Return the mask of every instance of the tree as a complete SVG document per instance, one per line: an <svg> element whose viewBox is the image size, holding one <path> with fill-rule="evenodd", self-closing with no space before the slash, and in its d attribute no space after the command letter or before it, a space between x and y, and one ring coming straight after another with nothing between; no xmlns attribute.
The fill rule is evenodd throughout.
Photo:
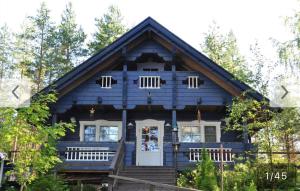
<svg viewBox="0 0 300 191"><path fill-rule="evenodd" d="M296 158L296 154L291 154L296 151L296 144L295 146L296 138L296 134L300 132L300 114L297 108L284 108L283 111L279 112L275 117L275 128L277 128L278 132L279 133L275 136L279 141L281 144L284 151L287 152L287 161L289 165L291 162L295 162Z"/></svg>
<svg viewBox="0 0 300 191"><path fill-rule="evenodd" d="M238 131L242 132L242 131L246 130L251 137L256 137L256 143L259 150L263 152L267 152L268 159L271 165L273 161L272 154L273 150L276 149L277 144L274 138L277 133L276 128L274 128L274 123L273 119L275 114L275 112L271 109L267 100L258 101L252 98L247 97L247 92L244 92L241 96L233 99L232 105L228 107L227 112L228 110L228 117L226 118L227 130L231 130Z"/></svg>
<svg viewBox="0 0 300 191"><path fill-rule="evenodd" d="M232 31L224 35L220 33L220 28L214 22L210 28L209 32L205 34L204 41L201 45L203 52L207 54L208 57L231 73L237 79L249 84L253 82L252 78L252 74L250 70L246 66L246 62L244 57L240 53L237 45L237 41Z"/></svg>
<svg viewBox="0 0 300 191"><path fill-rule="evenodd" d="M57 64L56 69L58 74L57 78L61 76L72 69L76 64L77 60L81 57L85 56L87 52L87 50L83 48L84 46L84 42L86 38L86 36L82 28L77 25L76 23L75 14L72 7L72 3L70 1L66 6L61 18L61 22L59 26L58 27L57 35L59 47L59 52L60 58L58 63Z"/></svg>
<svg viewBox="0 0 300 191"><path fill-rule="evenodd" d="M95 19L96 23L97 30L93 35L93 39L88 45L90 53L93 54L99 51L116 40L119 37L127 31L126 27L122 23L123 18L119 9L115 6L111 6L108 8L108 12L103 15L100 19L98 18Z"/></svg>
<svg viewBox="0 0 300 191"><path fill-rule="evenodd" d="M6 77L10 77L11 73L12 74L14 67L13 68L12 56L12 52L13 48L12 47L12 36L8 29L7 25L6 24L0 27L0 80Z"/></svg>
<svg viewBox="0 0 300 191"><path fill-rule="evenodd" d="M28 17L28 23L25 27L24 31L20 34L17 34L23 43L30 47L29 51L29 55L31 55L33 59L24 60L19 62L22 69L27 70L23 73L29 76L37 86L35 88L37 92L40 90L52 80L52 74L49 70L49 66L53 63L49 63L54 59L50 59L49 56L54 54L51 54L51 42L53 39L53 33L55 30L54 25L50 18L49 12L51 12L47 8L45 3L42 3L40 8L38 10L36 16L32 16Z"/></svg>
<svg viewBox="0 0 300 191"><path fill-rule="evenodd" d="M292 73L296 73L300 71L300 27L299 29L300 21L300 12L295 12L293 16L286 17L285 20L285 24L293 35L292 39L288 40L284 42L280 42L276 40L274 40L278 55L279 60L279 64L285 67L285 69Z"/></svg>
<svg viewBox="0 0 300 191"><path fill-rule="evenodd" d="M219 189L217 183L217 176L214 163L213 162L209 157L207 152L206 149L203 149L201 155L201 161L199 161L196 165L196 169L192 170L186 170L184 173L180 174L180 175L177 181L178 186L185 187L195 188L198 189L210 191L218 191Z"/></svg>
<svg viewBox="0 0 300 191"><path fill-rule="evenodd" d="M29 107L16 110L11 108L0 108L0 114L1 118L0 125L0 150L11 154L10 160L13 164L14 168L8 174L15 177L17 181L21 186L21 190L25 189L27 185L45 173L60 161L56 148L56 140L65 135L66 129L72 129L73 125L71 124L61 122L54 125L49 124L48 121L50 116L49 109L49 104L50 104L56 101L56 96L52 93L45 95L40 95L34 99Z"/></svg>

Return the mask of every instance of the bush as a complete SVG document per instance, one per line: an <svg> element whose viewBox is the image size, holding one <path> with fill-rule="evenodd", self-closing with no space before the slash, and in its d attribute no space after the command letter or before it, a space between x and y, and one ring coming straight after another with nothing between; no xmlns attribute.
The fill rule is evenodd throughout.
<svg viewBox="0 0 300 191"><path fill-rule="evenodd" d="M224 190L227 191L256 191L256 186L254 182L255 180L255 171L253 167L252 169L250 163L246 162L248 163L242 164L236 164L233 170L225 170L223 174L224 180Z"/></svg>
<svg viewBox="0 0 300 191"><path fill-rule="evenodd" d="M182 187L186 187L199 189L209 191L218 191L219 189L217 183L217 177L214 163L210 159L206 150L207 149L203 149L201 154L202 158L203 159L196 164L196 169L194 170L187 170L180 174L179 173L179 177L177 181L177 185Z"/></svg>
<svg viewBox="0 0 300 191"><path fill-rule="evenodd" d="M36 180L31 183L27 188L28 191L69 191L69 187L68 185L61 177L53 175L44 175L46 176L42 176Z"/></svg>

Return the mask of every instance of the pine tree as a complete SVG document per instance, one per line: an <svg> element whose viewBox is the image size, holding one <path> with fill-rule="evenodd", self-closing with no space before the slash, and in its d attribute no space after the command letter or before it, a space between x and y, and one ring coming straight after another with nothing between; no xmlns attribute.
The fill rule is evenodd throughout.
<svg viewBox="0 0 300 191"><path fill-rule="evenodd" d="M232 31L224 35L220 33L220 28L214 23L210 28L209 32L205 34L204 42L201 45L204 53L206 53L208 57L221 66L231 73L237 79L250 84L253 82L252 77L253 75L249 69L247 68L245 59L240 53L238 47L236 38Z"/></svg>
<svg viewBox="0 0 300 191"><path fill-rule="evenodd" d="M8 27L6 24L1 27L0 28L0 79L6 78L11 76L10 75L12 74L14 67L13 68L12 53L13 48L12 45L12 39L11 41L12 36L8 29Z"/></svg>
<svg viewBox="0 0 300 191"><path fill-rule="evenodd" d="M23 45L25 44L30 47L28 54L32 56L32 59L22 60L21 59L20 64L24 70L24 74L28 75L33 81L36 85L35 90L38 91L40 90L52 80L51 72L48 71L52 68L48 68L53 64L48 62L53 60L48 57L52 55L51 51L53 36L53 31L55 31L54 25L50 18L49 12L50 12L45 3L42 3L35 16L28 17L28 23L25 27L24 31L20 34L18 34L19 38Z"/></svg>
<svg viewBox="0 0 300 191"><path fill-rule="evenodd" d="M59 26L58 27L58 32L57 30L56 36L59 46L59 50L58 54L60 55L58 64L60 64L56 68L58 71L57 77L61 76L72 69L78 63L76 63L78 59L86 55L87 51L87 50L83 48L84 46L84 42L86 38L86 36L82 28L77 25L76 23L76 19L75 14L72 7L72 3L71 2L66 5L66 7L61 18L61 22Z"/></svg>
<svg viewBox="0 0 300 191"><path fill-rule="evenodd" d="M99 51L116 40L119 37L127 31L127 28L122 24L123 18L119 9L115 6L111 6L108 8L108 12L103 15L100 19L97 18L95 19L96 23L97 30L93 35L93 39L88 45L90 53L93 54Z"/></svg>

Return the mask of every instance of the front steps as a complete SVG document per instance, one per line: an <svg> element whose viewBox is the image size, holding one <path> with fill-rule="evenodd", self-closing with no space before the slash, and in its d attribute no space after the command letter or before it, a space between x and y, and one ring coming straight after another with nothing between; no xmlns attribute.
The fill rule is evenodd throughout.
<svg viewBox="0 0 300 191"><path fill-rule="evenodd" d="M131 167L125 167L121 172L120 170L119 176L121 176L133 178L160 183L172 185L176 185L176 173L175 169L171 167L151 166L135 166ZM149 191L149 185L142 184L128 181L120 180L119 181L117 187L117 191ZM155 186L154 190L168 191L171 189L160 188L156 188Z"/></svg>

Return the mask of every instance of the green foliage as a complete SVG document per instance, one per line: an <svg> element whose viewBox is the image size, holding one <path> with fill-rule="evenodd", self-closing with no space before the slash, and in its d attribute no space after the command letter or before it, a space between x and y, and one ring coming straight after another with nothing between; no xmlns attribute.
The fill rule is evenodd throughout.
<svg viewBox="0 0 300 191"><path fill-rule="evenodd" d="M297 133L299 136L300 130L300 113L298 109L299 108L284 108L284 109L276 114L274 120L274 129L275 127L277 131L276 137L279 141L280 144L284 151L288 152L287 157L288 163L297 161L296 154L290 154L290 152L294 152L296 151L295 147L295 143L297 140Z"/></svg>
<svg viewBox="0 0 300 191"><path fill-rule="evenodd" d="M253 83L252 75L253 76L251 71L247 68L245 59L240 53L237 45L237 41L232 31L224 35L220 33L220 28L214 23L210 28L209 32L205 34L204 41L201 45L204 52L208 57L221 66L231 73L236 79L240 80L249 84Z"/></svg>
<svg viewBox="0 0 300 191"><path fill-rule="evenodd" d="M74 12L70 1L66 6L66 7L62 15L61 22L56 32L59 49L59 59L56 63L57 77L61 76L72 69L76 65L76 61L81 57L86 56L87 50L83 48L85 39L86 39L86 35L81 27L78 27L76 23L75 13Z"/></svg>
<svg viewBox="0 0 300 191"><path fill-rule="evenodd" d="M0 27L0 79L2 79L6 77L10 77L11 74L14 68L13 63L11 57L12 52L13 48L11 44L12 44L12 36L8 29L7 25L4 25Z"/></svg>
<svg viewBox="0 0 300 191"><path fill-rule="evenodd" d="M23 187L45 173L56 165L60 160L56 148L56 140L65 135L66 129L72 129L74 125L60 122L54 125L48 124L48 120L50 116L49 105L50 104L56 101L56 95L51 93L46 95L40 95L32 101L30 107L25 108L21 108L17 110L10 108L1 108L0 111L1 120L0 125L0 150L9 153L12 151L11 156L11 160L14 166L14 169L8 173L8 174L16 177L19 184Z"/></svg>
<svg viewBox="0 0 300 191"><path fill-rule="evenodd" d="M281 42L274 40L278 55L278 64L285 67L286 71L296 74L300 71L300 19L300 12L296 11L293 15L285 18L285 24L292 34L293 35L291 39L284 42Z"/></svg>
<svg viewBox="0 0 300 191"><path fill-rule="evenodd" d="M224 190L227 191L248 191L252 190L256 191L255 178L255 172L254 168L249 164L251 163L246 163L244 164L236 164L234 168L234 170L225 170L223 175L224 179Z"/></svg>
<svg viewBox="0 0 300 191"><path fill-rule="evenodd" d="M94 38L88 45L90 53L93 54L99 51L116 40L119 37L127 31L126 27L122 23L123 18L119 9L115 6L111 6L108 8L108 12L103 15L100 19L97 18L95 19L96 23L97 30L93 35Z"/></svg>
<svg viewBox="0 0 300 191"><path fill-rule="evenodd" d="M271 118L272 118L274 114L270 108L268 103L266 100L260 101L251 98L247 98L247 92L243 92L242 96L234 98L231 106L230 107L229 105L227 110L229 114L227 120L227 129L232 130L244 131L243 130L245 125L247 129L250 135L253 135L260 129L271 125Z"/></svg>
<svg viewBox="0 0 300 191"><path fill-rule="evenodd" d="M51 84L55 80L63 75L74 67L79 59L86 55L87 50L83 48L86 36L81 27L78 27L75 21L75 14L72 8L72 3L68 4L62 15L60 24L57 26L52 20L50 16L50 12L45 3L42 3L35 16L28 17L21 33L17 34L16 49L14 56L16 60L16 64L22 75L25 75L32 79L36 85L35 90L37 92L47 85Z"/></svg>
<svg viewBox="0 0 300 191"><path fill-rule="evenodd" d="M45 175L40 177L34 181L29 185L28 186L27 190L30 191L69 191L69 187L67 183L61 177L53 175Z"/></svg>
<svg viewBox="0 0 300 191"><path fill-rule="evenodd" d="M181 174L180 174L178 179L177 181L177 185L183 187L188 187L193 188L210 191L218 191L219 189L217 183L217 177L214 163L213 162L209 157L207 152L204 148L201 154L202 158L202 160L196 164L196 169L194 170L187 170Z"/></svg>

